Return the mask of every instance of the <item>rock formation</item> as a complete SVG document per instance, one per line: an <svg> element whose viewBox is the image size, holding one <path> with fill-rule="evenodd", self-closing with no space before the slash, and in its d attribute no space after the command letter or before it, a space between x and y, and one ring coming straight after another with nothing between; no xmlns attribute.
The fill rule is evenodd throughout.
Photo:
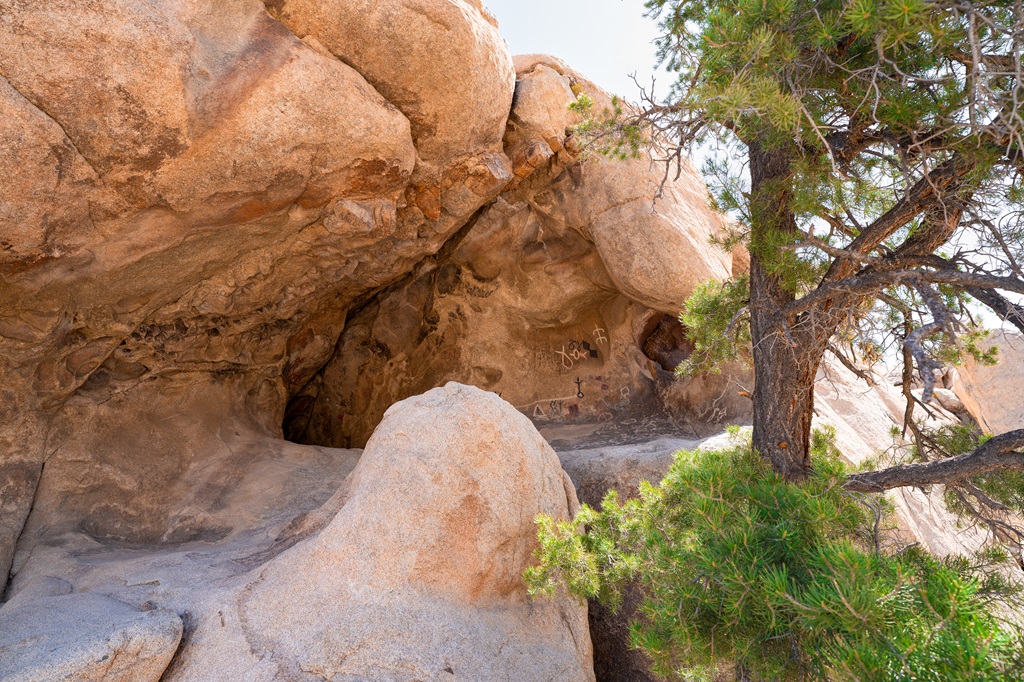
<svg viewBox="0 0 1024 682"><path fill-rule="evenodd" d="M981 344L985 348L998 347L998 363L990 366L982 365L973 360L968 360L963 367L956 368L952 383L954 389L964 402L964 407L985 431L995 434L1021 428L1024 423L1024 335L1010 331L997 331Z"/></svg>
<svg viewBox="0 0 1024 682"><path fill-rule="evenodd" d="M177 650L182 633L182 622L176 613L164 609L141 611L108 597L89 593L65 594L71 589L69 584L55 579L45 579L36 583L49 583L50 594L31 589L24 590L0 610L0 679L11 682L48 682L54 680L74 680L84 682L158 682Z"/></svg>
<svg viewBox="0 0 1024 682"><path fill-rule="evenodd" d="M675 316L698 283L731 274L731 257L712 245L709 237L722 231L722 219L708 209L706 188L691 167L664 187L664 196L655 203L663 172L647 158L626 162L579 162L572 153L571 127L580 119L566 108L578 91L592 93L599 106L610 106L609 97L556 59L540 56L517 57L517 87L505 138L506 152L513 161L516 180L434 256L423 261L404 279L351 311L334 356L290 405L285 431L293 440L342 447L361 447L388 406L449 379L484 387L501 395L533 420L549 440L614 439L616 427L626 427L630 443L643 421L656 433L683 430L694 437L750 411L729 378L703 377L677 383L670 374L690 350Z"/></svg>
<svg viewBox="0 0 1024 682"><path fill-rule="evenodd" d="M530 601L519 579L534 547L533 517L541 511L568 518L576 498L547 439L587 501L659 476L673 452L749 417L749 376L741 369L677 382L671 371L692 349L675 315L696 284L746 267L710 243L724 226L690 165L667 183L648 157L619 163L585 156L571 129L580 119L566 107L581 92L607 108L611 97L554 57L511 56L480 0L168 0L160 3L9 0L0 4L0 161L10 170L0 178L0 563L8 601L0 609L0 678L9 679L311 680L316 679L593 679L585 608L572 600ZM823 394L846 445L862 454L884 448L893 397L883 391L866 404L840 404L855 387L846 377L842 393ZM936 518L914 532L926 537L947 520ZM998 412L965 399L965 411Z"/></svg>

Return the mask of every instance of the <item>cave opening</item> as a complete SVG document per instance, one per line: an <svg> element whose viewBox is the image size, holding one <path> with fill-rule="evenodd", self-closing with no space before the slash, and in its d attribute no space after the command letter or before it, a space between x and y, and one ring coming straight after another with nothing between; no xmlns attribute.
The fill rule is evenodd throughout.
<svg viewBox="0 0 1024 682"><path fill-rule="evenodd" d="M674 316L666 314L660 317L656 315L651 318L645 326L639 345L644 355L662 371L674 374L676 368L690 356L696 348L687 335L687 328Z"/></svg>

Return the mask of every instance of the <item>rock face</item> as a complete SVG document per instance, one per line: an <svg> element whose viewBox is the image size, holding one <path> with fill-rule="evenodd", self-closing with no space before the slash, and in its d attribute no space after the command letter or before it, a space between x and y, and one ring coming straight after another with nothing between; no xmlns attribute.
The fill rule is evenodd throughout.
<svg viewBox="0 0 1024 682"><path fill-rule="evenodd" d="M985 366L970 360L962 367L957 368L953 382L954 388L963 401L965 407L984 430L994 434L1024 428L1024 395L1024 336L1017 332L1004 331L995 333L982 344L986 348L996 345L999 349L997 365Z"/></svg>
<svg viewBox="0 0 1024 682"><path fill-rule="evenodd" d="M13 543L29 513L45 460L52 459L45 478L65 479L64 462L106 460L101 488L111 483L131 490L136 476L109 476L123 452L136 471L152 465L166 472L150 482L168 510L181 505L158 481L187 479L207 459L200 449L186 452L175 443L181 427L161 422L171 415L203 415L216 392L221 400L239 401L213 411L234 414L260 434L280 435L283 402L314 375L332 353L351 301L404 275L459 227L455 218L406 210L419 154L409 119L361 74L311 40L301 41L256 0L176 0L155 5L64 0L56 3L11 2L0 8L0 158L20 171L0 178L0 373L3 377L0 572L11 565ZM469 214L508 179L500 149L489 163L500 169L483 185L468 174L450 177L436 199ZM512 100L511 61L503 44L489 39L491 54L446 52L435 68L462 73L501 61L506 71L494 88ZM115 405L138 405L119 432ZM136 423L162 434L142 446ZM80 447L90 440L111 445L83 455ZM500 141L504 126L499 116L493 136ZM128 518L111 518L109 523L131 526Z"/></svg>
<svg viewBox="0 0 1024 682"><path fill-rule="evenodd" d="M63 577L74 591L66 603L108 596L136 608L172 610L184 621L183 643L163 679L302 679L319 674L390 679L589 679L593 676L585 614L574 602L529 603L519 581L532 549L535 513L568 514L573 498L556 460L526 419L495 399L452 390L411 417L424 427L416 438L390 424L353 474L360 452L332 446L366 443L392 404L455 380L495 390L541 426L552 440L633 438L633 431L684 428L697 435L745 409L727 378L677 385L667 379L688 348L673 315L696 281L728 275L732 260L707 244L722 222L705 207L704 187L689 168L655 206L658 176L648 163L581 162L566 104L581 90L605 105L609 97L556 59L529 56L514 63L491 18L477 0L398 0L377 3L235 0L171 0L159 3L14 0L0 5L0 160L19 171L0 178L0 563L8 598L27 600L32 584ZM155 673L167 661L126 640ZM83 638L106 636L82 626Z"/></svg>
<svg viewBox="0 0 1024 682"><path fill-rule="evenodd" d="M121 602L103 596L90 594L69 594L33 599L18 598L0 608L0 679L11 682L51 682L55 680L72 680L84 682L158 682L176 650L182 634L182 622L178 615L168 610L139 611Z"/></svg>
<svg viewBox="0 0 1024 682"><path fill-rule="evenodd" d="M630 443L643 422L660 423L663 432L683 431L697 437L727 419L742 419L750 410L728 375L675 382L670 373L688 354L690 348L675 317L697 283L731 274L731 256L712 247L710 237L722 229L721 219L706 208L707 191L691 167L665 186L665 196L655 203L662 172L647 159L619 163L591 160L581 165L569 151L575 115L566 108L577 89L610 106L609 96L552 57L517 57L517 83L504 150L513 161L517 180L435 256L424 261L403 281L379 294L351 314L334 355L322 372L290 405L285 431L294 440L340 447L361 447L389 405L450 379L487 388L498 393L532 419L549 440L614 439L616 428L627 430Z"/></svg>

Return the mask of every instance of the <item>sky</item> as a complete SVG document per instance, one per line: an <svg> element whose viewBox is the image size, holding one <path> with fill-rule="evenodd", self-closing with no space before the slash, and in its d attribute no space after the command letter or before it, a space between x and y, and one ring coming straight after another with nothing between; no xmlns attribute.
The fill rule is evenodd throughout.
<svg viewBox="0 0 1024 682"><path fill-rule="evenodd" d="M665 72L655 70L656 52L653 42L658 35L657 24L651 19L645 18L642 0L484 0L484 4L498 19L500 32L507 42L513 54L544 53L559 57L571 67L600 86L631 101L638 100L639 91L628 75L635 72L640 81L647 85L654 74L657 78L657 92L666 92L671 82Z"/></svg>

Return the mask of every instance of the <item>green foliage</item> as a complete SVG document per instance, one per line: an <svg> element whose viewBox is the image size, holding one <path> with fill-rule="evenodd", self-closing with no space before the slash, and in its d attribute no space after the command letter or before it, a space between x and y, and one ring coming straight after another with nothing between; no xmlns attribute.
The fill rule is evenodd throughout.
<svg viewBox="0 0 1024 682"><path fill-rule="evenodd" d="M786 484L745 442L723 452L679 452L667 476L658 486L643 484L637 498L623 503L610 492L599 511L585 507L571 524L540 518L540 562L525 576L532 594L549 594L563 584L578 597L597 597L615 606L627 581L636 580L645 596L639 621L632 625L632 644L650 655L659 674L710 680L725 665L739 663L753 679L912 680L1002 680L1021 679L1021 639L993 615L990 602L1013 591L1002 579L963 559L940 561L912 547L891 556L868 551L872 514L840 487L845 473L833 450L829 433L815 436L814 474L803 485Z"/></svg>
<svg viewBox="0 0 1024 682"><path fill-rule="evenodd" d="M969 357L982 365L991 366L998 363L998 346L993 346L985 350L979 344L989 336L989 331L975 326L957 337L958 344L946 343L941 345L936 351L936 357L947 364L958 366L963 364Z"/></svg>
<svg viewBox="0 0 1024 682"><path fill-rule="evenodd" d="M675 369L677 376L690 376L703 372L718 373L722 364L742 358L742 350L749 346L750 340L749 316L743 314L749 298L749 277L740 276L730 280L708 282L699 286L686 302L684 311L679 316L680 323L686 328L695 348L690 357Z"/></svg>
<svg viewBox="0 0 1024 682"><path fill-rule="evenodd" d="M994 501L1019 514L1024 514L1024 471L1014 470L994 471L969 478L968 482ZM930 446L930 451L933 455L952 457L971 452L989 440L991 436L979 433L976 429L961 425L950 425L934 429L925 429L924 434ZM947 488L945 498L947 508L963 517L971 517L971 511L967 508L964 497L952 488ZM973 504L977 505L978 501L974 499Z"/></svg>
<svg viewBox="0 0 1024 682"><path fill-rule="evenodd" d="M661 22L660 57L679 76L667 100L644 111L651 129L681 144L701 144L712 155L703 168L718 207L738 218L737 230L762 269L779 280L778 287L797 299L816 287L836 256L808 246L808 236L827 246L844 248L888 210L925 174L953 159L965 170L961 180L945 189L951 202L968 208L963 220L952 243L978 244L978 261L959 260L961 268L1015 275L1024 256L1024 177L1005 140L1020 139L1024 126L1021 106L1024 87L1014 69L1024 43L1024 15L1018 3L1009 1L951 3L910 0L646 0L647 13ZM919 327L929 310L888 289L879 305L858 312L875 328L884 329L893 310L909 312ZM754 190L741 161L751 162L753 149L773 150L785 157L784 167ZM923 212L868 250L883 259L929 228ZM953 355L975 354L970 346L956 350L947 336L937 341ZM964 312L957 294L953 307L959 316Z"/></svg>
<svg viewBox="0 0 1024 682"><path fill-rule="evenodd" d="M581 156L585 158L594 153L617 160L623 160L639 158L645 142L640 125L622 122L625 114L623 101L617 96L611 98L611 105L596 113L594 100L577 85L572 87L577 99L569 103L567 109L583 117L581 122L572 127L570 131L576 138L581 148Z"/></svg>

